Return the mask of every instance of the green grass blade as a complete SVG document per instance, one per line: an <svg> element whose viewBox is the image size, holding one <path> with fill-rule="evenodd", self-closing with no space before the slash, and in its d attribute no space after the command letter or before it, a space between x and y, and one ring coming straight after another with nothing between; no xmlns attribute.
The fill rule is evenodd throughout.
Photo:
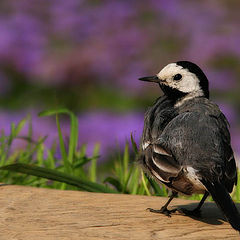
<svg viewBox="0 0 240 240"><path fill-rule="evenodd" d="M8 140L8 145L10 146L15 136L16 136L15 131L15 125L16 124L12 123L11 122L10 133Z"/></svg>
<svg viewBox="0 0 240 240"><path fill-rule="evenodd" d="M128 192L128 187L129 181L131 177L133 172L134 166L132 165L129 170L127 176L126 181L125 179L123 191L124 193L128 193L129 191Z"/></svg>
<svg viewBox="0 0 240 240"><path fill-rule="evenodd" d="M60 150L62 157L65 171L64 169L64 171L70 173L71 171L71 166L68 160L64 142L61 129L59 119L57 114L56 117L56 122L58 131L59 139Z"/></svg>
<svg viewBox="0 0 240 240"><path fill-rule="evenodd" d="M96 182L97 178L97 159L99 156L99 154L100 144L96 144L93 151L93 154L90 167L89 170L89 177L92 182Z"/></svg>
<svg viewBox="0 0 240 240"><path fill-rule="evenodd" d="M3 166L5 164L7 155L6 154L6 148L7 148L6 144L7 146L6 141L6 137L3 131L1 132L0 143L0 166Z"/></svg>
<svg viewBox="0 0 240 240"><path fill-rule="evenodd" d="M142 181L144 189L145 190L147 195L150 196L151 196L151 194L148 189L147 185L147 181L148 181L143 172L142 173Z"/></svg>
<svg viewBox="0 0 240 240"><path fill-rule="evenodd" d="M30 115L29 114L28 122L29 120L28 129L28 136L26 136L30 139L32 139L33 133L32 123L32 119ZM27 145L27 150L30 151L31 151L31 147L32 145L30 141L29 141Z"/></svg>
<svg viewBox="0 0 240 240"><path fill-rule="evenodd" d="M17 172L39 177L61 182L75 186L83 190L93 192L115 193L117 193L118 192L112 189L111 189L106 186L88 181L84 180L78 178L59 171L42 167L26 164L17 163L9 165L1 167L0 166L0 170L5 170Z"/></svg>
<svg viewBox="0 0 240 240"><path fill-rule="evenodd" d="M27 119L28 118L25 118L22 120L16 125L13 123L11 123L11 129L10 134L7 141L7 146L4 152L4 155L7 156L8 156L11 145L13 141L18 135L19 133L22 129L26 123Z"/></svg>
<svg viewBox="0 0 240 240"><path fill-rule="evenodd" d="M17 124L15 131L16 137L18 135L25 125L27 121L29 118L29 116L27 119L27 117L23 119Z"/></svg>
<svg viewBox="0 0 240 240"><path fill-rule="evenodd" d="M137 194L139 186L139 175L140 171L138 167L135 167L133 170L133 171L130 181L129 187L131 192L130 193L135 195L136 194Z"/></svg>
<svg viewBox="0 0 240 240"><path fill-rule="evenodd" d="M42 166L44 161L44 147L42 142L41 144L39 144L36 150L36 154L37 162L38 165Z"/></svg>
<svg viewBox="0 0 240 240"><path fill-rule="evenodd" d="M237 184L235 188L235 198L238 203L240 200L240 173L237 168L238 175Z"/></svg>
<svg viewBox="0 0 240 240"><path fill-rule="evenodd" d="M78 140L78 131L79 133L78 126L78 120L76 116L71 112L68 114L70 114L71 124L70 137L69 148L68 157L70 162L73 163L73 158L77 148Z"/></svg>
<svg viewBox="0 0 240 240"><path fill-rule="evenodd" d="M78 141L78 120L76 116L72 112L67 109L61 109L57 110L49 110L41 112L39 114L40 117L44 116L48 116L60 114L65 114L69 115L71 123L70 126L70 136L68 152L68 159L69 163L73 163L73 157L77 147Z"/></svg>
<svg viewBox="0 0 240 240"><path fill-rule="evenodd" d="M160 188L159 184L158 184L152 179L145 174L145 176L148 180L150 184L154 191L154 195L161 196L165 195L163 194L163 190Z"/></svg>
<svg viewBox="0 0 240 240"><path fill-rule="evenodd" d="M135 154L138 154L138 148L136 143L133 137L132 132L131 135L131 141L133 149Z"/></svg>
<svg viewBox="0 0 240 240"><path fill-rule="evenodd" d="M55 161L54 156L52 152L53 151L51 151L47 149L47 161L44 161L45 166L49 168L55 168Z"/></svg>
<svg viewBox="0 0 240 240"><path fill-rule="evenodd" d="M123 160L123 177L124 185L126 184L128 176L128 172L129 156L129 147L128 143L126 143L124 151Z"/></svg>

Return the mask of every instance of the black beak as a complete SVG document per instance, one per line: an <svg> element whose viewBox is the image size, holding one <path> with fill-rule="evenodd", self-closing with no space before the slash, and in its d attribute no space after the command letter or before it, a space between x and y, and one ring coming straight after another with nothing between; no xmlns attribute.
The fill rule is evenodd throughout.
<svg viewBox="0 0 240 240"><path fill-rule="evenodd" d="M151 76L139 78L139 80L144 81L150 82L154 82L159 83L159 78L155 75L156 76Z"/></svg>

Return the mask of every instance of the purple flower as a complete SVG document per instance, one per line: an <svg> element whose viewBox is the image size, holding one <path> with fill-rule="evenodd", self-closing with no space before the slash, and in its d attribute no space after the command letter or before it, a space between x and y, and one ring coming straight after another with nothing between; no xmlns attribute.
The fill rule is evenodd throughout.
<svg viewBox="0 0 240 240"><path fill-rule="evenodd" d="M240 36L238 28L239 22L238 8L218 1L197 1L193 2L185 0L150 0L147 5L140 1L105 1L51 0L30 1L24 0L2 0L0 12L0 73L1 95L11 92L11 88L19 78L14 78L10 73L17 73L25 85L43 86L47 88L65 89L66 93L76 85L82 87L82 91L87 91L84 87L93 91L98 91L98 87L112 89L121 96L131 97L141 95L148 96L153 95L153 91L159 91L158 87L144 84L137 81L138 77L156 73L169 62L181 60L190 60L200 65L206 73L210 81L210 89L231 92L233 88L239 87L237 80L239 73L238 68L232 64L220 69L218 63L227 59L234 59L237 64L240 57ZM115 146L117 141L122 146L124 139L129 138L130 132L140 125L143 118L136 113L127 113L123 116L108 112L93 112L89 112L79 116L80 126L80 142L87 142L90 154L95 143L100 140L102 147L102 155L106 155L109 149ZM37 118L33 111L33 125L37 124L34 138L46 133L49 137L45 143L50 144L57 135L54 121L46 122ZM24 113L20 112L15 114L9 113L4 121L4 114L0 118L3 126L23 117ZM237 127L237 118L234 108L231 114L227 107L223 106L231 122ZM69 131L68 122L62 121L64 136L68 137ZM238 101L237 97L233 96L231 102ZM136 133L136 138L139 139L140 133Z"/></svg>
<svg viewBox="0 0 240 240"><path fill-rule="evenodd" d="M137 113L120 114L116 114L108 112L89 112L79 117L79 138L80 144L86 143L88 147L88 151L89 155L92 152L94 144L97 142L99 142L101 146L100 151L102 158L105 158L112 150L116 149L116 146L119 146L122 151L126 141L130 141L130 137L131 133L132 133L137 143L139 142L143 126L143 114Z"/></svg>
<svg viewBox="0 0 240 240"><path fill-rule="evenodd" d="M236 126L237 120L237 114L235 109L229 104L221 102L218 102L218 105L220 109L224 114L228 120L230 124L230 125L235 126Z"/></svg>
<svg viewBox="0 0 240 240"><path fill-rule="evenodd" d="M151 0L148 6L136 1L125 1L117 2L107 1L96 4L92 4L86 1L68 0L70 1L56 0L51 1L41 0L41 7L33 1L12 1L2 0L9 11L0 13L0 61L7 62L20 72L25 74L27 81L38 82L48 85L64 85L70 82L80 83L87 79L102 84L109 84L114 87L120 87L121 92L129 88L136 90L140 87L133 75L143 72L149 72L157 66L165 65L167 62L184 58L204 65L208 61L212 61L220 55L231 54L239 56L240 52L239 42L240 36L237 30L237 22L230 18L226 18L234 9L229 9L219 2L208 3L202 2L191 3L184 0L177 1ZM167 44L172 41L172 46Z"/></svg>
<svg viewBox="0 0 240 240"><path fill-rule="evenodd" d="M209 80L210 89L215 89L224 91L234 89L236 86L236 80L234 77L232 72L230 71L206 71L206 74Z"/></svg>
<svg viewBox="0 0 240 240"><path fill-rule="evenodd" d="M132 133L137 144L139 142L143 126L143 114L134 112L130 113L122 114L107 112L88 112L79 116L79 145L83 144L87 144L87 154L91 156L96 143L100 143L101 147L100 149L101 159L106 159L112 151L118 149L123 150L126 141L130 142L130 135ZM36 141L41 137L48 136L44 143L49 149L55 141L58 145L58 133L54 117L38 117L35 111L29 110L31 111L17 112L1 112L0 117L0 125L5 135L10 135L10 123L14 123L16 124L27 115L27 112L31 112L33 133L33 140ZM69 119L61 119L61 127L64 139L65 139L66 143L69 138L70 127ZM14 141L12 148L12 150L25 147L28 142L19 139ZM28 125L27 123L18 136L28 136Z"/></svg>

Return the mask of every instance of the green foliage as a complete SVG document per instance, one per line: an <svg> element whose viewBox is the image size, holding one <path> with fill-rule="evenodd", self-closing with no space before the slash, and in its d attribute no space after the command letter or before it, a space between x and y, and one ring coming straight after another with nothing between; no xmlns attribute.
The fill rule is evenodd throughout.
<svg viewBox="0 0 240 240"><path fill-rule="evenodd" d="M7 165L0 168L2 170L4 170L13 171L30 175L48 179L48 180L52 180L61 182L72 185L78 187L80 191L81 190L92 192L117 193L113 190L103 185L78 178L74 176L52 169L50 169L33 165L21 163L14 163L16 164Z"/></svg>
<svg viewBox="0 0 240 240"><path fill-rule="evenodd" d="M86 156L86 145L78 146L78 122L76 116L70 111L66 109L42 111L38 116L55 116L58 133L58 138L61 155L60 159L56 159L56 145L53 145L49 150L44 144L46 137L41 138L37 141L33 141L32 136L31 117L29 116L20 121L17 125L11 123L11 132L8 137L2 132L0 138L0 182L11 184L26 185L49 188L62 189L66 189L95 192L135 194L145 195L168 196L168 191L164 185L160 186L152 179L145 175L136 163L138 155L138 148L131 134L131 144L133 151L129 150L129 143L126 143L123 154L117 154L115 159L111 165L112 169L102 182L99 181L100 178L97 163L99 156L100 145L96 143L92 156ZM65 114L70 117L70 131L68 144L66 145L63 137L59 118L61 114ZM12 143L19 138L26 141L26 148L12 152L11 149ZM21 130L28 121L29 125L28 136L24 137L20 136ZM240 201L240 189L239 185L234 190L232 196L236 201ZM190 199L200 200L202 195L193 195ZM240 183L240 175L238 179Z"/></svg>

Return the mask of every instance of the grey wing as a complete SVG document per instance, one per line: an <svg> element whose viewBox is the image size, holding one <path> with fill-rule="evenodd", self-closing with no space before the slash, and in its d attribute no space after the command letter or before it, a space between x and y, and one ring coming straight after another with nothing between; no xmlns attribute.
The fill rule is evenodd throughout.
<svg viewBox="0 0 240 240"><path fill-rule="evenodd" d="M237 178L236 165L232 149L230 143L230 137L227 120L221 112L219 115L213 115L200 112L186 112L179 115L170 122L164 130L157 142L162 148L170 150L178 165L186 168L189 167L193 168L199 175L199 179L203 178L212 181L217 181L223 184L229 192L231 192L234 184L236 184Z"/></svg>
<svg viewBox="0 0 240 240"><path fill-rule="evenodd" d="M169 183L170 185L172 178L178 177L180 170L181 172L181 167L177 161L175 160L174 156L159 144L149 144L149 145L141 154L139 160L142 165L143 169L152 176L154 176L157 180L166 184Z"/></svg>
<svg viewBox="0 0 240 240"><path fill-rule="evenodd" d="M187 195L191 195L195 191L192 183L184 174L183 167L177 159L165 145L160 143L156 140L148 145L146 149L142 151L138 160L144 169L149 175L154 177L157 181L163 183L176 191Z"/></svg>

